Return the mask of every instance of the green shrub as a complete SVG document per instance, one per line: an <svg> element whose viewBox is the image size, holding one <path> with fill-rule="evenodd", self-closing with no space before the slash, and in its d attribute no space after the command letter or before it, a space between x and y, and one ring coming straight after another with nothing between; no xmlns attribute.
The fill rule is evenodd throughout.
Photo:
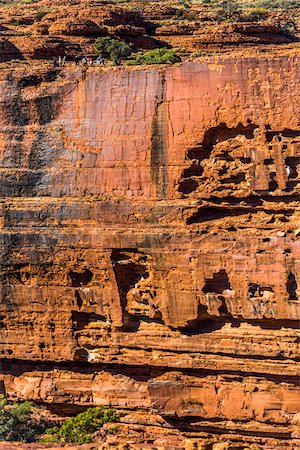
<svg viewBox="0 0 300 450"><path fill-rule="evenodd" d="M8 23L12 26L20 26L21 25L20 21L16 20L12 20Z"/></svg>
<svg viewBox="0 0 300 450"><path fill-rule="evenodd" d="M260 7L276 9L280 9L287 10L295 8L299 8L299 0L261 0L257 1L256 6Z"/></svg>
<svg viewBox="0 0 300 450"><path fill-rule="evenodd" d="M180 4L186 9L190 9L191 7L191 5L188 1L184 0L180 0Z"/></svg>
<svg viewBox="0 0 300 450"><path fill-rule="evenodd" d="M240 14L239 20L245 22L256 22L264 19L267 18L268 14L268 10L265 8L252 8L250 9L245 11Z"/></svg>
<svg viewBox="0 0 300 450"><path fill-rule="evenodd" d="M107 407L97 407L93 408L90 408L84 412L79 414L76 416L67 420L62 426L46 430L46 436L43 437L43 442L62 442L83 444L92 442L92 434L105 423L110 422L116 422L118 419L118 414L114 409Z"/></svg>
<svg viewBox="0 0 300 450"><path fill-rule="evenodd" d="M0 404L0 441L8 441L31 442L36 441L38 435L43 433L49 424L42 416L36 417L33 410L34 404L30 402L25 402L18 404L14 404L10 407L6 406L6 399L1 395Z"/></svg>
<svg viewBox="0 0 300 450"><path fill-rule="evenodd" d="M15 3L19 4L17 3L23 4L27 4L36 3L40 0L20 0Z"/></svg>
<svg viewBox="0 0 300 450"><path fill-rule="evenodd" d="M7 400L5 396L2 394L0 394L0 411L3 410L4 406L7 404Z"/></svg>
<svg viewBox="0 0 300 450"><path fill-rule="evenodd" d="M106 432L109 434L113 434L113 435L117 433L119 429L120 428L116 425L113 425L109 427L106 430Z"/></svg>
<svg viewBox="0 0 300 450"><path fill-rule="evenodd" d="M138 56L134 62L133 63L138 65L159 64L173 64L181 61L180 57L177 55L174 49L160 48L161 49L156 49L148 51Z"/></svg>
<svg viewBox="0 0 300 450"><path fill-rule="evenodd" d="M129 46L123 41L118 40L107 36L108 37L97 38L94 44L94 50L97 55L103 58L111 60L117 65L119 64L122 59L126 59L131 55L131 50Z"/></svg>
<svg viewBox="0 0 300 450"><path fill-rule="evenodd" d="M180 8L176 9L175 13L177 17L177 18L181 18L182 17L184 13L184 9L183 8Z"/></svg>
<svg viewBox="0 0 300 450"><path fill-rule="evenodd" d="M296 34L297 33L297 29L296 25L294 21L291 21L281 24L281 27L282 33L288 36L292 36Z"/></svg>
<svg viewBox="0 0 300 450"><path fill-rule="evenodd" d="M50 13L52 11L48 10L39 10L41 11L37 11L35 15L36 19L39 21L46 15Z"/></svg>

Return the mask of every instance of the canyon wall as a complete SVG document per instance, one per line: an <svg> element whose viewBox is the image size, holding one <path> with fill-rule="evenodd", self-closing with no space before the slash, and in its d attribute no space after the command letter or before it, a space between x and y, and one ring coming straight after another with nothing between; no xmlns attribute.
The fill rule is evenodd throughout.
<svg viewBox="0 0 300 450"><path fill-rule="evenodd" d="M298 386L300 287L300 223L299 219L300 165L300 62L298 57L262 58L212 60L204 62L188 62L165 69L89 69L84 79L79 69L66 69L62 74L37 76L25 70L3 71L0 79L1 231L1 287L0 320L1 388L11 400L31 399L70 412L81 406L107 404L122 408L156 411L175 427L201 433L229 433L291 440L298 438L297 425L300 421L300 393Z"/></svg>

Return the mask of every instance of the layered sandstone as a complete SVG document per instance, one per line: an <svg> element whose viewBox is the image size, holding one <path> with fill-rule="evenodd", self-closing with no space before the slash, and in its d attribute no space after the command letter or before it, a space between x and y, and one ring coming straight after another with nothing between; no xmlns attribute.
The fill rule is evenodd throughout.
<svg viewBox="0 0 300 450"><path fill-rule="evenodd" d="M246 437L274 438L293 449L299 442L300 393L298 388L300 264L299 182L300 174L300 133L299 114L300 94L299 57L211 59L204 62L185 63L165 69L89 69L84 79L79 69L67 69L61 73L31 73L25 70L1 72L1 324L0 344L2 389L11 400L30 399L69 413L85 406L106 404L129 410L141 409L158 413L173 427L196 434L232 434Z"/></svg>
<svg viewBox="0 0 300 450"><path fill-rule="evenodd" d="M58 0L36 0L32 2L18 2L14 0L2 0L7 5L0 10L0 62L23 59L45 60L56 56L64 56L68 59L73 59L75 55L94 54L93 43L97 37L109 36L126 41L134 52L161 47L175 47L184 57L210 51L221 52L241 46L255 46L262 48L299 41L300 10L295 1L287 0L276 8L261 8L258 0L250 2L239 2L231 1L226 7L226 2L204 2L198 1L188 2L173 0L121 1L67 0L63 3Z"/></svg>

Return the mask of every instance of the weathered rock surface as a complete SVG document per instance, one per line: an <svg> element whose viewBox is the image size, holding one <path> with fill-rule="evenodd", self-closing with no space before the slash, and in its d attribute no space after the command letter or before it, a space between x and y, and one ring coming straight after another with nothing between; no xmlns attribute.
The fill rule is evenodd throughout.
<svg viewBox="0 0 300 450"><path fill-rule="evenodd" d="M2 0L8 3L0 12L0 35L5 27L5 34L18 51L20 57L27 59L49 59L58 55L57 50L51 43L58 39L64 41L64 47L59 49L59 55L72 59L77 55L94 54L93 44L96 37L105 35L124 40L132 47L133 51L164 47L175 47L184 57L208 51L221 52L241 46L255 46L259 48L271 47L278 44L295 43L299 41L300 11L295 1L286 8L284 2L276 8L257 8L257 1L248 2L244 5L239 3L236 8L227 7L225 2L176 2L169 0L149 0L140 2L126 1L119 2L84 0L67 0L63 4L58 0L39 0L18 3L12 0ZM12 54L6 61L17 59ZM41 45L45 50L40 52Z"/></svg>
<svg viewBox="0 0 300 450"><path fill-rule="evenodd" d="M2 72L0 89L1 157L1 326L0 341L2 390L13 400L31 399L71 413L81 406L107 404L131 410L141 408L158 412L173 426L195 433L223 433L288 442L286 449L298 446L297 416L300 411L300 394L298 389L300 264L299 217L300 143L299 105L300 101L299 57L210 60L204 63L186 63L163 70L88 70L86 78L82 79L80 70L67 70L54 81L55 74L34 76L22 71Z"/></svg>

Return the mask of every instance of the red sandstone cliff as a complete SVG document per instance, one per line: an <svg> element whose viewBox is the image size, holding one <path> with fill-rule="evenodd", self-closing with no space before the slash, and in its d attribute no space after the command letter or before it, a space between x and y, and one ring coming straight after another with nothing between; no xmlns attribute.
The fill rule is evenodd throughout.
<svg viewBox="0 0 300 450"><path fill-rule="evenodd" d="M220 433L267 438L289 441L289 448L296 448L300 410L300 392L298 388L300 264L299 182L300 174L300 62L298 57L216 60L184 64L165 69L88 71L86 79L82 80L80 70L66 70L63 76L51 81L44 75L33 77L21 71L2 71L0 84L1 214L1 328L0 341L2 390L13 400L31 399L71 412L74 406L108 404L127 409L155 410L173 426L196 433Z"/></svg>

